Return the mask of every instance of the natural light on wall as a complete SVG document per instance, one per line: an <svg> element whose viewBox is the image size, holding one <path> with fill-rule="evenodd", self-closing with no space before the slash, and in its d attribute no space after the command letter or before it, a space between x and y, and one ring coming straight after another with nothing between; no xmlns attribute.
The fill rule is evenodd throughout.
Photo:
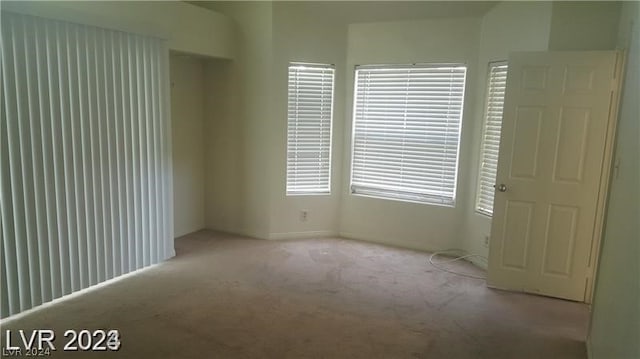
<svg viewBox="0 0 640 359"><path fill-rule="evenodd" d="M356 67L355 81L351 191L355 194L415 202L449 205L455 204L457 169L465 84L466 66L456 64L427 64L423 65L364 66Z"/></svg>
<svg viewBox="0 0 640 359"><path fill-rule="evenodd" d="M173 256L171 156L168 108L168 51L163 40L93 27L10 13L2 11L1 61L2 83L0 134L1 154L0 199L2 276L1 281L1 316L5 317Z"/></svg>
<svg viewBox="0 0 640 359"><path fill-rule="evenodd" d="M495 62L490 64L489 71L485 115L485 119L481 149L481 162L476 203L476 211L485 215L491 216L493 212L493 207L497 169L502 122L504 99L506 86L507 70L507 62Z"/></svg>
<svg viewBox="0 0 640 359"><path fill-rule="evenodd" d="M322 194L330 194L331 170L331 146L334 76L335 68L331 65L291 63L288 72L288 115L287 138L287 172L286 191L287 195Z"/></svg>

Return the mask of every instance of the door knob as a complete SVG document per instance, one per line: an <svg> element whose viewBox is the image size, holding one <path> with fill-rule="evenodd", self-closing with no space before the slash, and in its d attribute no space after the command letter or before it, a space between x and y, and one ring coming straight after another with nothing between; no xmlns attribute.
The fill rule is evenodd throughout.
<svg viewBox="0 0 640 359"><path fill-rule="evenodd" d="M501 185L494 186L498 191L502 192L506 192L507 190L507 186L504 184L499 184Z"/></svg>

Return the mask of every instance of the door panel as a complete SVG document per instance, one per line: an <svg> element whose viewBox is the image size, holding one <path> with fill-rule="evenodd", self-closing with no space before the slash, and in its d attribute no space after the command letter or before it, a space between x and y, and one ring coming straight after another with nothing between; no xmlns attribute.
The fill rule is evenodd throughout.
<svg viewBox="0 0 640 359"><path fill-rule="evenodd" d="M539 107L518 107L516 114L513 141L514 142L511 163L510 177L513 179L535 179L537 167L540 139L540 134L542 122L543 109Z"/></svg>
<svg viewBox="0 0 640 359"><path fill-rule="evenodd" d="M565 69L563 87L565 94L570 93L588 93L593 90L594 79L596 68L595 66L589 66L575 65L577 66L568 65Z"/></svg>
<svg viewBox="0 0 640 359"><path fill-rule="evenodd" d="M527 269L527 256L528 244L531 232L531 227L534 204L529 202L513 201L507 201L505 215L506 219L503 234L504 241L502 255L502 267L521 271Z"/></svg>
<svg viewBox="0 0 640 359"><path fill-rule="evenodd" d="M545 241L543 257L543 274L555 275L559 276L570 277L571 271L572 255L575 243L577 222L579 210L577 207L570 206L550 205L548 210L547 227L545 233Z"/></svg>
<svg viewBox="0 0 640 359"><path fill-rule="evenodd" d="M527 91L545 91L547 87L547 82L549 71L549 66L522 65L522 74L521 89Z"/></svg>
<svg viewBox="0 0 640 359"><path fill-rule="evenodd" d="M510 57L503 117L503 124L496 184L506 184L507 192L496 192L490 249L488 285L506 289L519 290L580 301L584 300L585 286L603 164L616 56L615 52L534 52L530 53L515 53Z"/></svg>
<svg viewBox="0 0 640 359"><path fill-rule="evenodd" d="M553 176L553 180L557 182L569 182L580 183L582 180L584 163L588 138L590 122L590 108L570 108L562 107L559 122L559 130L556 145L556 150L554 158Z"/></svg>

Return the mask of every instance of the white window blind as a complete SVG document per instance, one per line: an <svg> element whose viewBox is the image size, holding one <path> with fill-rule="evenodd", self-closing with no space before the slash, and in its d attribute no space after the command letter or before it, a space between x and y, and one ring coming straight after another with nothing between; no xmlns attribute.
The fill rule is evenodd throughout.
<svg viewBox="0 0 640 359"><path fill-rule="evenodd" d="M502 121L507 72L508 67L506 62L495 62L490 64L489 69L488 83L486 100L485 119L481 148L481 158L479 179L476 203L476 211L486 215L491 216L493 212L493 207L498 159Z"/></svg>
<svg viewBox="0 0 640 359"><path fill-rule="evenodd" d="M410 201L453 205L455 201L458 155L465 84L466 69L464 65L453 64L433 65L360 66L356 68L355 80L353 142L351 185L352 193Z"/></svg>
<svg viewBox="0 0 640 359"><path fill-rule="evenodd" d="M293 63L289 65L288 78L288 115L287 138L287 172L286 195L317 194L330 193L332 116L334 79L334 67L330 65L322 65Z"/></svg>
<svg viewBox="0 0 640 359"><path fill-rule="evenodd" d="M1 79L0 116L0 255L1 259L0 290L1 316L5 317L173 256L172 174L168 85L168 51L165 40L2 11L0 57Z"/></svg>

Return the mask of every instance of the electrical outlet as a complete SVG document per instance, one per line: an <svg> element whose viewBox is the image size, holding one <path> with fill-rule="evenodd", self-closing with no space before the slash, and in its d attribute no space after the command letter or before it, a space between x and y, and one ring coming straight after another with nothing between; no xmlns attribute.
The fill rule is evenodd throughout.
<svg viewBox="0 0 640 359"><path fill-rule="evenodd" d="M302 222L306 222L308 219L308 214L309 214L307 210L301 210L299 214L300 216L300 221Z"/></svg>
<svg viewBox="0 0 640 359"><path fill-rule="evenodd" d="M489 235L485 235L484 238L484 247L489 247L490 236Z"/></svg>

